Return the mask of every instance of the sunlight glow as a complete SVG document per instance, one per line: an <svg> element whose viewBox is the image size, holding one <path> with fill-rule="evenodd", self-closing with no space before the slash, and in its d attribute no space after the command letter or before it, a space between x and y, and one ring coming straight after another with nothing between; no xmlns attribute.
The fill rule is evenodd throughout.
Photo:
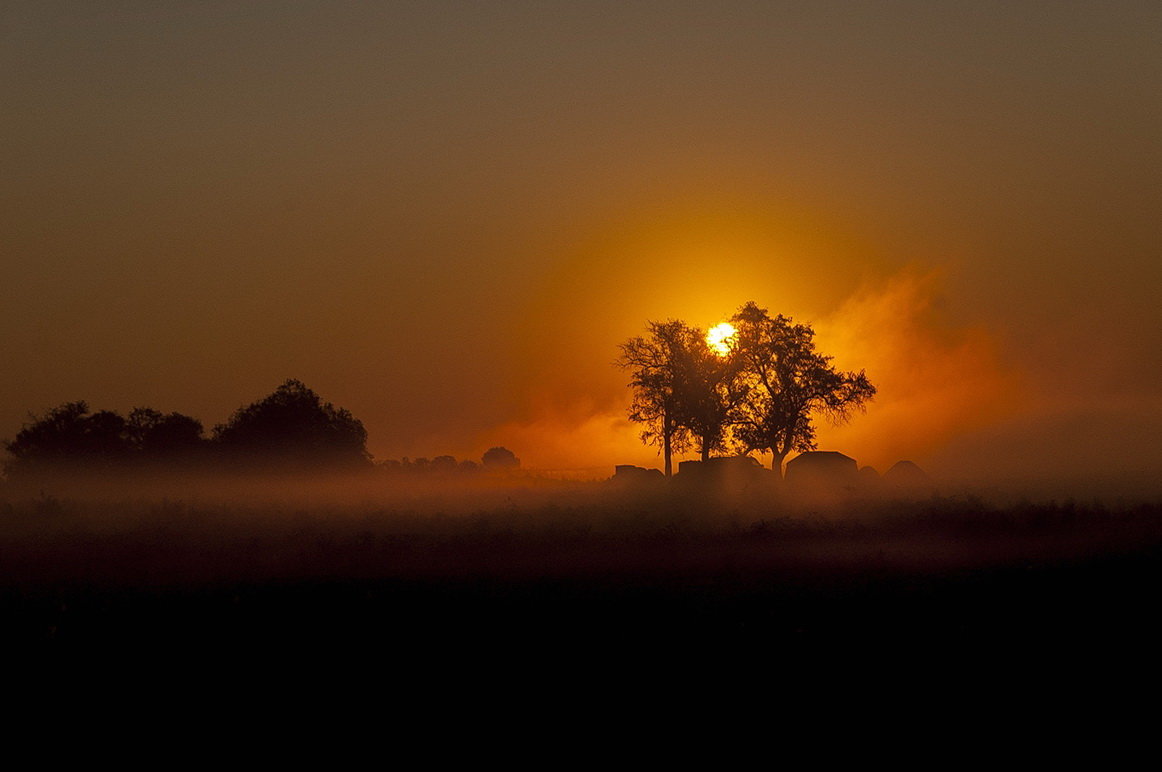
<svg viewBox="0 0 1162 772"><path fill-rule="evenodd" d="M721 356L725 356L729 353L737 337L737 332L734 326L727 322L723 322L709 329L706 336L706 340L710 348L717 354Z"/></svg>

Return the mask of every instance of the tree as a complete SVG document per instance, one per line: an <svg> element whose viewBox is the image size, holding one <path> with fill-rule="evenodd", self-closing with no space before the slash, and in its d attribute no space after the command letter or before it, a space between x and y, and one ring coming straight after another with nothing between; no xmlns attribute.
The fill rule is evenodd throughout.
<svg viewBox="0 0 1162 772"><path fill-rule="evenodd" d="M809 451L817 447L812 419L813 414L822 414L837 423L843 422L874 397L876 390L862 370L857 373L837 371L830 363L832 359L815 351L811 325L794 324L790 318L780 315L773 317L753 302L747 302L732 319L737 331L736 351L741 361L741 376L748 384L747 398L738 405L732 418L735 438L745 450L770 452L773 456L772 468L781 475L783 459L792 451Z"/></svg>
<svg viewBox="0 0 1162 772"><path fill-rule="evenodd" d="M5 447L14 458L8 465L9 471L67 465L72 467L89 466L122 460L130 450L130 444L124 435L125 420L115 412L107 411L90 412L87 402L79 401L63 404L50 410L43 417L30 416L31 420Z"/></svg>
<svg viewBox="0 0 1162 772"><path fill-rule="evenodd" d="M633 399L628 412L630 420L643 424L642 441L660 446L663 454L665 475L672 476L672 454L695 446L704 461L713 452L725 448L729 414L738 397L736 357L730 356L719 357L709 347L702 331L678 320L649 322L647 336L637 336L620 345L621 354L615 364L630 371Z"/></svg>
<svg viewBox="0 0 1162 772"><path fill-rule="evenodd" d="M621 353L615 365L631 371L629 386L633 391L633 398L628 412L630 420L644 425L640 438L648 444L661 446L664 462L664 473L669 478L672 474L672 453L688 447L688 434L677 422L678 407L677 394L680 389L680 353L690 336L689 328L682 321L670 320L665 322L649 322L647 336L637 336L620 345Z"/></svg>
<svg viewBox="0 0 1162 772"><path fill-rule="evenodd" d="M305 467L356 468L369 466L370 455L365 448L367 433L361 422L348 411L321 400L319 396L299 380L289 379L266 398L236 411L227 423L216 426L213 433L215 443L233 458L269 466L300 468Z"/></svg>
<svg viewBox="0 0 1162 772"><path fill-rule="evenodd" d="M202 423L196 419L176 412L164 414L155 409L138 407L131 410L125 425L125 433L134 450L147 458L168 460L178 455L187 454L201 448L204 444Z"/></svg>
<svg viewBox="0 0 1162 772"><path fill-rule="evenodd" d="M164 414L151 408L135 408L127 419L113 411L104 410L91 413L86 401L64 403L40 417L34 415L13 440L4 445L13 458L6 466L9 474L24 475L32 473L72 473L128 471L150 462L186 462L203 444L201 422L179 413Z"/></svg>
<svg viewBox="0 0 1162 772"><path fill-rule="evenodd" d="M513 452L502 446L497 446L489 449L482 455L482 466L487 469L494 470L510 470L519 468L520 461Z"/></svg>
<svg viewBox="0 0 1162 772"><path fill-rule="evenodd" d="M723 353L712 350L703 331L692 327L683 345L675 353L677 357L675 399L675 421L679 427L689 432L693 446L697 449L702 461L707 461L713 452L726 451L728 443L728 433L735 410L747 392L746 382L739 377L741 360L733 348Z"/></svg>

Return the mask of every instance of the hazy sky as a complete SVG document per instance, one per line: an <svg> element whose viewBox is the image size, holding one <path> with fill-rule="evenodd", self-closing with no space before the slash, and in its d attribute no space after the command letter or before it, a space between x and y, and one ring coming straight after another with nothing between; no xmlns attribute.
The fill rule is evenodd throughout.
<svg viewBox="0 0 1162 772"><path fill-rule="evenodd" d="M748 300L816 326L820 344L843 368L864 368L881 393L866 415L821 437L826 445L883 468L903 456L946 470L1024 465L1055 475L1087 469L1162 471L1162 254L1162 9L1157 2L719 2L15 2L0 4L0 437L11 438L27 415L73 399L120 411L140 404L193 414L210 426L294 376L364 420L377 458L449 453L468 458L501 443L538 468L610 467L617 461L657 462L624 419L626 374L611 367L618 343L667 316L710 326Z"/></svg>

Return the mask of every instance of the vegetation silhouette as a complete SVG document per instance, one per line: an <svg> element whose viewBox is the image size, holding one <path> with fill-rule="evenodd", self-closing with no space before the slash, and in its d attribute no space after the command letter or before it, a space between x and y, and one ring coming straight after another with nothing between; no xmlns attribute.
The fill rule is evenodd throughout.
<svg viewBox="0 0 1162 772"><path fill-rule="evenodd" d="M442 455L431 459L424 457L413 459L405 457L401 460L397 459L389 459L376 463L376 467L382 472L392 475L417 476L431 476L444 477L474 474L480 470L480 464L470 460L458 460L450 455Z"/></svg>
<svg viewBox="0 0 1162 772"><path fill-rule="evenodd" d="M739 376L739 359L733 352L723 355L714 352L709 346L706 335L700 330L692 327L690 339L675 352L679 358L677 389L678 422L691 436L693 446L704 463L714 454L728 450L728 429L734 412L746 394L746 384Z"/></svg>
<svg viewBox="0 0 1162 772"><path fill-rule="evenodd" d="M134 408L126 421L126 432L135 449L147 457L163 460L174 459L186 459L206 449L207 443L203 435L203 425L199 420L176 412L165 414L150 408Z"/></svg>
<svg viewBox="0 0 1162 772"><path fill-rule="evenodd" d="M672 476L672 452L684 450L687 444L687 436L676 423L678 410L676 393L678 377L676 371L679 359L676 352L687 336L687 325L675 320L664 322L648 322L648 336L637 336L620 345L621 355L615 364L632 372L629 385L633 390L633 400L629 409L629 416L632 421L643 424L641 438L643 442L660 446L663 457L665 477Z"/></svg>
<svg viewBox="0 0 1162 772"><path fill-rule="evenodd" d="M730 418L738 441L745 450L772 453L772 469L781 473L783 459L792 451L811 451L817 448L811 416L822 415L837 423L843 422L875 396L876 390L862 370L857 373L837 371L830 363L833 358L816 352L813 341L814 331L810 325L794 324L790 318L780 315L773 317L753 302L748 302L731 319L738 333L734 350L742 361L740 372L747 382L747 395Z"/></svg>
<svg viewBox="0 0 1162 772"><path fill-rule="evenodd" d="M216 470L296 472L356 471L372 469L366 446L367 433L361 422L348 411L324 401L301 381L289 379L264 399L238 409L226 423L216 426L210 439L205 438L200 420L177 412L165 413L149 407L135 407L126 418L109 409L91 413L87 401L68 402L30 419L12 441L4 444L10 455L3 468L9 481L41 481L58 477L97 476L106 478L119 473L212 471Z"/></svg>
<svg viewBox="0 0 1162 772"><path fill-rule="evenodd" d="M695 447L705 463L712 453L731 450L741 453L764 452L773 454L772 469L781 475L784 458L792 451L806 452L817 448L812 418L818 414L842 423L874 397L876 390L864 372L839 372L830 363L832 358L815 351L812 328L781 315L774 316L749 301L731 319L736 331L723 351L712 350L703 331L678 320L648 323L647 333L622 343L616 365L630 371L633 396L628 418L643 425L642 441L661 446L666 476L672 475L672 453Z"/></svg>
<svg viewBox="0 0 1162 772"><path fill-rule="evenodd" d="M127 419L112 410L91 412L86 401L63 403L40 417L33 415L13 440L4 444L11 457L5 465L7 476L15 479L48 476L65 472L106 474L118 471L135 470L147 465L170 462L186 462L204 452L207 444L202 435L202 425L198 420L179 413L164 414L151 408L135 408Z"/></svg>
<svg viewBox="0 0 1162 772"><path fill-rule="evenodd" d="M720 358L710 350L703 332L678 319L664 322L649 322L646 336L637 336L620 345L621 353L615 364L630 371L633 398L629 411L630 419L644 425L640 436L644 442L661 446L665 477L673 476L673 453L696 448L704 460L713 452L726 449L725 429L731 409L741 396L736 387L735 357Z"/></svg>
<svg viewBox="0 0 1162 772"><path fill-rule="evenodd" d="M494 470L513 470L519 468L520 461L513 452L504 447L497 446L491 448L484 453L482 459L482 464L485 469Z"/></svg>
<svg viewBox="0 0 1162 772"><path fill-rule="evenodd" d="M301 381L290 378L264 399L238 409L226 423L214 426L213 441L224 457L248 467L262 467L282 470L355 469L370 468L370 455L366 448L367 433L362 423L347 410L324 401Z"/></svg>
<svg viewBox="0 0 1162 772"><path fill-rule="evenodd" d="M337 472L345 482L374 485L376 480L402 483L514 481L521 462L511 450L500 446L490 447L479 461L459 460L450 455L374 462L366 448L367 430L349 411L327 402L298 379L288 379L268 396L236 410L228 421L215 427L210 437L204 436L202 422L188 415L136 406L126 417L109 410L91 412L86 401L64 403L40 416L33 414L13 440L3 444L9 452L0 476L0 495L52 490L59 493L87 495L132 491L136 494L165 494L175 482L181 494L197 489L201 495L214 495L216 491L244 492L262 490L269 474L278 478L278 490L309 492L312 479L318 482ZM291 476L300 479L306 487L287 488ZM249 477L258 488L245 487Z"/></svg>

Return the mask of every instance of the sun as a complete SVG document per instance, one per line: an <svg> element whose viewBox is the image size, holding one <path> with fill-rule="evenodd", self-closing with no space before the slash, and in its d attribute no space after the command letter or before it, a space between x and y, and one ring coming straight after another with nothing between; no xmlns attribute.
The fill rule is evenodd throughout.
<svg viewBox="0 0 1162 772"><path fill-rule="evenodd" d="M737 338L737 330L733 325L727 322L723 322L710 328L706 335L706 341L710 348L718 355L723 356L729 354Z"/></svg>

